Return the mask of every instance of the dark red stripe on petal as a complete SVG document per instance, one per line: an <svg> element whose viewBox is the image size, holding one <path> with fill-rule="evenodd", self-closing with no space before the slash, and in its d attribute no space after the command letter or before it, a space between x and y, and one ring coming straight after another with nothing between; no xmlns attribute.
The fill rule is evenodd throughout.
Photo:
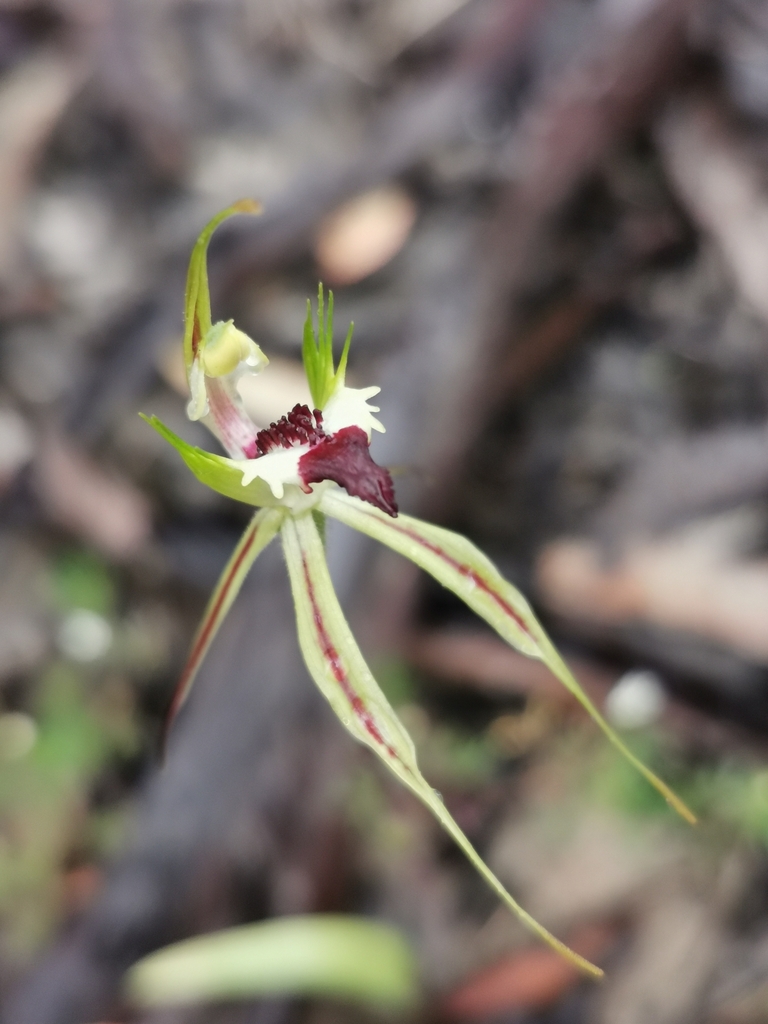
<svg viewBox="0 0 768 1024"><path fill-rule="evenodd" d="M392 517L397 516L398 508L395 499L394 486L388 470L377 465L370 456L368 436L359 426L349 426L324 439L301 457L298 467L300 477L305 485L332 479L349 493L373 505Z"/></svg>
<svg viewBox="0 0 768 1024"><path fill-rule="evenodd" d="M197 357L199 347L201 339L201 327L199 318L196 311L193 314L193 323L191 339L191 346L193 359Z"/></svg>
<svg viewBox="0 0 768 1024"><path fill-rule="evenodd" d="M518 626L527 635L531 635L524 620L520 615L476 570L454 558L438 545L431 542L422 537L418 533L407 528L396 526L395 528L406 534L439 557L466 578L470 580L476 587L491 598Z"/></svg>
<svg viewBox="0 0 768 1024"><path fill-rule="evenodd" d="M206 617L188 658L175 692L168 715L169 725L184 699L188 685L196 670L214 631L220 612L235 578L254 543L258 532L258 528L252 531L242 547L223 582L213 607Z"/></svg>
<svg viewBox="0 0 768 1024"><path fill-rule="evenodd" d="M306 558L302 555L302 563L306 586L312 609L313 619L318 639L325 658L359 722L378 745L384 748L391 757L397 759L397 753L384 739L372 715L366 708L362 699L356 692L348 676L340 656L327 632L321 609L318 605Z"/></svg>
<svg viewBox="0 0 768 1024"><path fill-rule="evenodd" d="M470 566L456 559L438 545L426 539L415 531L407 527L391 523L391 528L402 534L407 536L440 558L454 569L461 575L471 581L477 589L488 595L516 624L524 633L536 642L522 617L477 571Z"/></svg>

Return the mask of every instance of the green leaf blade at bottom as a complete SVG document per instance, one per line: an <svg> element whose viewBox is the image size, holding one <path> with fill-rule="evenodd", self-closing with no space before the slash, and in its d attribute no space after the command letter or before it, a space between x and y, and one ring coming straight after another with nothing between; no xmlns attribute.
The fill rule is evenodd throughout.
<svg viewBox="0 0 768 1024"><path fill-rule="evenodd" d="M398 931L381 923L340 915L311 915L276 919L190 939L154 953L137 963L127 975L127 992L142 1008L220 999L286 996L335 997L387 1009L405 1009L416 1003L418 990L413 952Z"/></svg>

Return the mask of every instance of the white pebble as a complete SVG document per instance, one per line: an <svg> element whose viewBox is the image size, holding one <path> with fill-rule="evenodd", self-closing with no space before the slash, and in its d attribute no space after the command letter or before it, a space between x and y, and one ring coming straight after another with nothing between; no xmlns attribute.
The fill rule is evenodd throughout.
<svg viewBox="0 0 768 1024"><path fill-rule="evenodd" d="M102 658L110 648L113 636L112 627L104 617L88 609L76 609L67 615L59 627L57 638L58 649L67 657L80 662L91 662Z"/></svg>
<svg viewBox="0 0 768 1024"><path fill-rule="evenodd" d="M667 704L667 697L661 680L655 672L645 669L635 669L624 673L615 684L607 696L604 707L606 716L612 724L621 729L637 729L652 725L660 718Z"/></svg>

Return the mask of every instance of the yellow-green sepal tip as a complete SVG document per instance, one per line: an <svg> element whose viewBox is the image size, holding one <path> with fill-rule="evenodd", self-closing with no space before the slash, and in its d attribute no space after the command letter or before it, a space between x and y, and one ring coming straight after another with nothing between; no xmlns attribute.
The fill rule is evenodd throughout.
<svg viewBox="0 0 768 1024"><path fill-rule="evenodd" d="M208 223L199 235L191 255L187 275L184 312L185 318L184 350L185 364L189 375L201 341L212 328L207 268L207 249L214 230L225 220L238 213L259 215L262 211L262 205L254 199L246 198L238 201L216 214Z"/></svg>

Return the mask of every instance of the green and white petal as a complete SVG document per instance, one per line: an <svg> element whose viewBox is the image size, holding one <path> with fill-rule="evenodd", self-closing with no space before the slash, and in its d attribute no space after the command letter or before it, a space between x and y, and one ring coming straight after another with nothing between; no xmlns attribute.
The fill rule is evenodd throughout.
<svg viewBox="0 0 768 1024"><path fill-rule="evenodd" d="M320 502L319 509L348 525L375 538L411 560L460 597L472 610L486 621L511 645L528 656L541 660L577 699L612 743L684 819L693 824L696 820L694 815L672 790L632 753L595 707L555 648L524 598L498 571L491 561L463 536L405 515L393 519L372 506L340 491L327 491Z"/></svg>
<svg viewBox="0 0 768 1024"><path fill-rule="evenodd" d="M193 640L188 658L175 692L170 709L166 728L168 728L189 694L200 666L239 591L246 576L257 557L271 541L280 529L285 513L282 509L265 509L256 513L245 531L227 564L209 600Z"/></svg>
<svg viewBox="0 0 768 1024"><path fill-rule="evenodd" d="M291 456L290 451L272 453L254 460L235 460L214 454L188 444L154 416L139 415L177 450L188 467L199 481L218 493L253 506L288 508L296 515L316 507L326 490L337 487L331 480L312 484L308 492L288 479L287 473L282 477L277 471L272 483L277 491L283 488L282 498L278 498L267 481L257 474L245 485L243 481L244 470L263 465L272 454ZM307 448L303 447L297 450L300 458Z"/></svg>
<svg viewBox="0 0 768 1024"><path fill-rule="evenodd" d="M242 482L243 472L240 462L208 452L195 446L190 445L172 431L155 416L140 416L177 450L188 467L199 481L218 493L253 506L274 506L281 504L274 496L269 486L261 478L257 478L245 487Z"/></svg>
<svg viewBox="0 0 768 1024"><path fill-rule="evenodd" d="M409 775L415 767L415 751L409 735L395 715L359 652L337 600L327 565L323 543L311 513L285 518L281 532L296 610L300 645L310 673L344 725L358 740L372 747L402 773Z"/></svg>
<svg viewBox="0 0 768 1024"><path fill-rule="evenodd" d="M300 646L309 672L343 724L355 738L375 751L388 767L432 812L490 886L527 928L580 969L594 976L600 976L602 971L566 947L518 905L475 850L448 811L438 793L430 786L418 768L413 742L379 687L355 642L333 588L325 557L324 547L312 515L286 516L281 531L296 609Z"/></svg>

